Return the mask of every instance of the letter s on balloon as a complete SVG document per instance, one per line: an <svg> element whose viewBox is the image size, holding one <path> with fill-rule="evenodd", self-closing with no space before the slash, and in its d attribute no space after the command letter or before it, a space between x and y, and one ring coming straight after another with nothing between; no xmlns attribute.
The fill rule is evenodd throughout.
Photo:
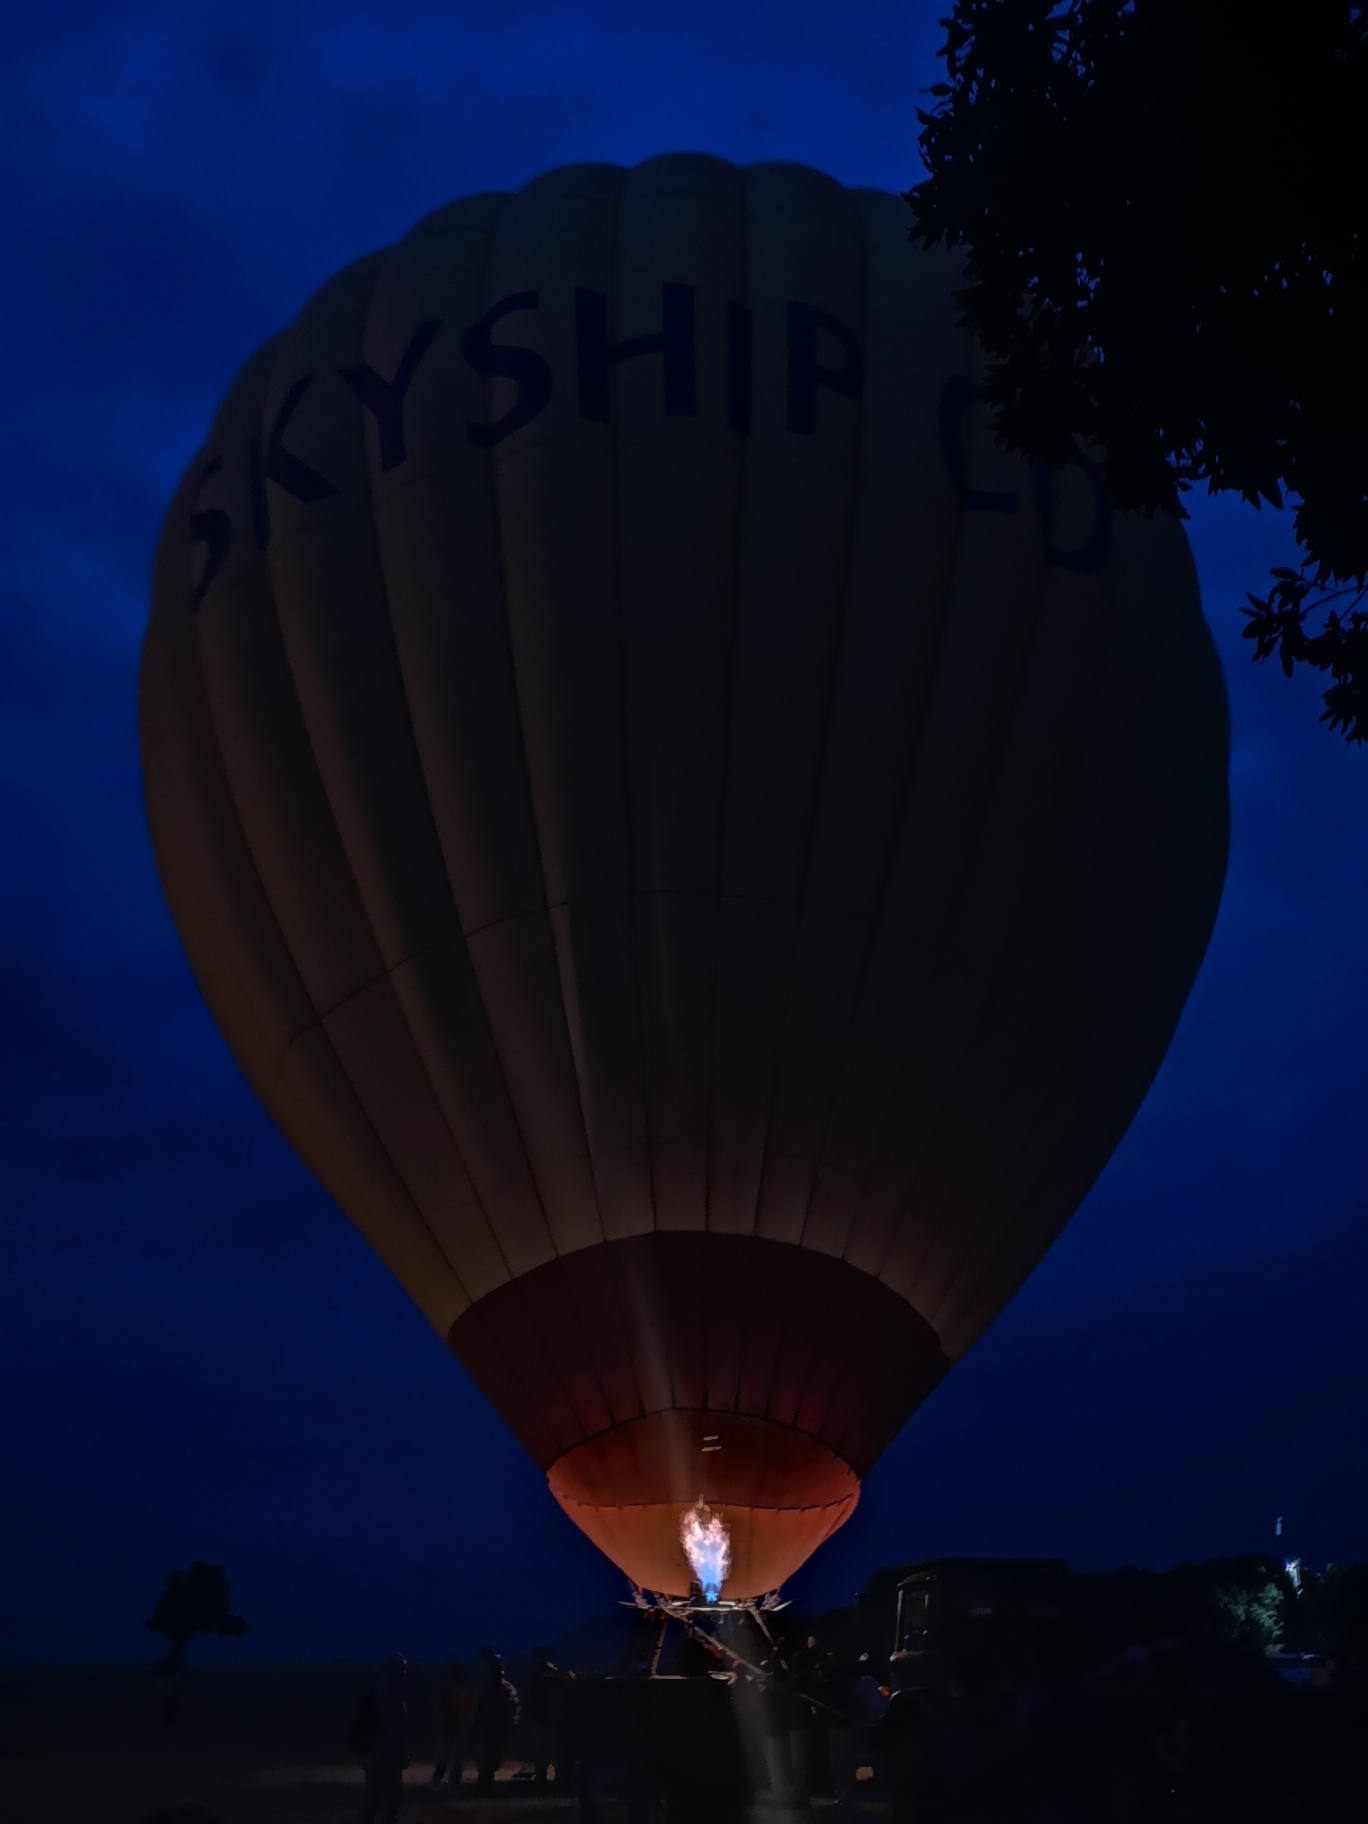
<svg viewBox="0 0 1368 1824"><path fill-rule="evenodd" d="M461 336L461 351L468 364L483 378L504 377L512 380L519 387L519 395L508 411L488 425L468 420L467 433L469 442L480 447L491 447L536 418L549 402L553 384L551 367L542 356L529 348L493 342L491 333L496 324L509 313L539 308L539 292L529 291L512 294L500 300Z"/></svg>

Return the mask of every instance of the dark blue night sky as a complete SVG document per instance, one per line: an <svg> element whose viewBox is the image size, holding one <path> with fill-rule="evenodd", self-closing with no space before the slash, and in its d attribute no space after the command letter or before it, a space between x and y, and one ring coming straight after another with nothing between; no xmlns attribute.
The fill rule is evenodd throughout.
<svg viewBox="0 0 1368 1824"><path fill-rule="evenodd" d="M222 1651L234 1660L526 1647L618 1599L622 1580L556 1510L538 1474L383 1268L299 1165L255 1104L201 1002L159 891L141 808L134 695L151 551L169 494L239 364L336 268L462 192L514 186L553 164L687 149L808 161L846 181L904 190L916 177L917 90L936 79L937 5L698 0L684 11L623 3L241 4L218 15L181 5L49 2L10 10L0 35L5 360L0 395L1 1063L0 1661L153 1658L157 1643L139 1630L167 1570L201 1556L225 1563L252 1634ZM808 1602L843 1600L876 1564L945 1552L1059 1554L1091 1567L1272 1549L1275 1514L1311 1560L1368 1558L1365 1086L1368 757L1318 727L1314 684L1250 667L1236 608L1292 546L1285 515L1199 500L1190 529L1232 696L1234 833L1229 883L1214 942L1168 1059L1134 1128L1078 1216L1013 1306L910 1425L871 1478L859 1514L797 1581Z"/></svg>

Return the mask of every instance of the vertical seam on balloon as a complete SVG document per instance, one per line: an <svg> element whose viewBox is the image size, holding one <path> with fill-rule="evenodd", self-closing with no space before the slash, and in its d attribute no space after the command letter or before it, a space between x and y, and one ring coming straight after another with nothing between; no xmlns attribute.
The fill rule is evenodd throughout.
<svg viewBox="0 0 1368 1824"><path fill-rule="evenodd" d="M214 756L241 841L264 902L270 912L282 950L300 982L303 997L317 1014L315 1003L304 982L299 967L280 920L243 822L233 787L232 774L226 762L212 710L212 698L208 689L199 625L193 627L195 660L205 698ZM379 1152L389 1163L413 1213L448 1268L463 1297L469 1302L469 1293L458 1269L410 1190L396 1161L373 1123L356 1087L325 1028L321 1028L323 1039L350 1088ZM279 609L273 582L264 552L255 559L255 568L279 633ZM257 411L264 406L265 390L274 362L263 370L262 395ZM285 1057L283 1052L275 1065L277 1073ZM333 810L324 792L330 818ZM296 708L303 723L296 696Z"/></svg>
<svg viewBox="0 0 1368 1824"><path fill-rule="evenodd" d="M572 1035L567 989L555 932L546 867L546 838L533 781L533 771L528 745L521 679L514 634L509 615L509 601L504 561L505 537L503 494L498 480L501 461L490 448L490 472L497 537L504 618L513 675L513 695L523 767L528 784L528 797L542 890L542 906L538 909L545 917L558 994L561 1031L571 1063L585 1157L593 1187L598 1236L587 1245L598 1246L608 1240L603 1220L603 1199L598 1166L585 1102L584 1085ZM490 262L498 231L510 203L504 201L490 239ZM487 403L494 377L484 380ZM488 299L489 283L486 269L484 295ZM552 1244L561 1255L553 1233Z"/></svg>
<svg viewBox="0 0 1368 1824"><path fill-rule="evenodd" d="M1065 818L1065 807L1070 805L1083 778L1082 763L1092 748L1102 705L1094 701L1085 708L1072 742L1065 775L1071 788L1057 807L1026 870L1025 883L1017 899L1018 909L1033 897L1051 844ZM1010 947L1010 933L984 973L984 988L975 1025L978 1030L994 1017L992 1010L1009 1003L1000 983L1005 948ZM966 1268L962 1258L940 1289L933 1309L937 1318L943 1314L954 1287L962 1282ZM992 1214L982 1215L966 1253L977 1252L992 1229ZM1094 683L1109 671L1116 642L1116 624L1114 618L1106 652L1093 678ZM1037 639L1044 622L1049 574L1042 560L1040 583L1040 610L1036 629ZM930 1235L919 1259L924 1261L928 1252L946 1229L942 1220ZM1010 1181L1016 1175L1009 1164L1004 1164L997 1177ZM963 1052L954 1075L961 1075L966 1063ZM993 795L995 799L1001 780L1000 767ZM1115 596L1114 575L1109 581L1110 595ZM1003 751L1010 743L1010 730Z"/></svg>
<svg viewBox="0 0 1368 1824"><path fill-rule="evenodd" d="M571 1063L582 1140L594 1196L594 1213L599 1233L592 1246L606 1242L599 1175L590 1134L582 1081L571 1035L565 984L555 934L545 860L545 843L532 775L517 652L510 620L504 557L506 537L502 491L499 482L500 463L491 444L488 456L490 481L497 542L504 625L509 651L519 749L527 785L538 871L542 885L542 904L537 911L545 920L559 1003L560 1031ZM509 204L505 201L491 231L483 289L485 300L489 294L489 269L497 236ZM484 389L493 422L491 395L493 377L484 380ZM557 1258L563 1258L553 1232L552 1243Z"/></svg>
<svg viewBox="0 0 1368 1824"><path fill-rule="evenodd" d="M433 842L455 917L456 936L451 947L464 950L470 981L483 1018L489 1058L495 1067L504 1098L507 1115L517 1139L518 1149L543 1227L545 1241L553 1258L558 1252L541 1187L536 1175L486 1001L480 976L470 952L454 884L451 878L431 795L422 746L418 739L408 692L408 682L395 629L385 558L385 546L376 516L376 500L372 459L367 446L368 500L384 609L418 774L425 797ZM433 1085L433 1094L443 1115L453 1145L510 1279L515 1277L503 1242L451 1124L450 1119ZM363 354L374 301L374 286L362 330L359 354ZM485 255L487 259L497 217L493 216L486 228ZM423 1056L421 1044L409 1028L419 1057ZM488 474L489 454L486 450L484 458ZM379 281L381 267L376 274L376 286ZM411 955L403 960L407 963L415 959Z"/></svg>
<svg viewBox="0 0 1368 1824"><path fill-rule="evenodd" d="M1098 1106L1116 1098L1116 1084L1111 1084L1104 1092L1100 1089L1081 1098L1063 1133L1036 1170L1030 1195L1018 1199L1018 1210L1024 1209L1042 1195L1041 1186L1058 1177L1060 1160L1076 1147L1078 1129L1090 1126L1095 1120ZM1160 722L1151 718L1139 722L1132 742L1126 751L1132 763L1121 769L1133 786L1126 802L1131 803L1144 791L1153 790L1153 766L1164 754L1164 745L1160 740ZM971 1295L981 1284L981 1276L969 1280L967 1287L963 1283L965 1273L974 1269L964 1266L946 1283L936 1308L938 1315L943 1314L958 1289L958 1310L963 1310ZM1119 622L1115 617L1107 670L1114 666ZM1102 719L1102 705L1098 701L1089 718L1090 731L1094 732ZM1170 825L1164 846L1167 853L1178 840L1177 830ZM1089 1177L1089 1187L1096 1179L1118 1142L1113 1142L1100 1168ZM1145 767L1132 764L1137 753L1145 755ZM983 1237L981 1233L975 1240L975 1251L981 1250ZM1162 880L1168 877L1168 869L1159 869L1155 871ZM1163 1052L1149 1077L1150 1082L1163 1059ZM1095 1036L1097 1025L1095 1018L1091 1023L1091 1034ZM1115 596L1117 584L1113 576L1112 591ZM998 1308L1011 1296L1010 1291L1001 1301ZM1026 1274L1015 1280L1018 1286ZM1112 971L1112 980L1121 972Z"/></svg>
<svg viewBox="0 0 1368 1824"><path fill-rule="evenodd" d="M713 1232L715 1101L717 1089L717 1057L721 993L721 966L726 854L734 732L737 650L742 572L745 546L745 518L749 461L749 434L738 431L739 450L733 571L724 740L714 851L714 914L710 993L711 1023L708 1049L705 1133L704 1234ZM741 171L743 206L743 243L741 267L746 309L751 309L752 208L750 170Z"/></svg>
<svg viewBox="0 0 1368 1824"><path fill-rule="evenodd" d="M1006 999L997 980L1003 958L1000 952L993 964L983 975L983 989L975 1022L975 1031L981 1030L993 1007L1001 1007ZM1071 754L1071 762L1088 750L1102 714L1100 701L1083 715ZM915 1276L940 1237L947 1231L943 1219L928 1235L911 1273ZM933 1309L938 1316L943 1312L952 1287L960 1282L963 1270L958 1267L940 1291ZM953 1073L947 1075L947 1084L959 1078L968 1065L968 1041L957 1057ZM1143 749L1148 743L1145 722L1138 723L1129 753ZM1116 639L1115 621L1106 660L1099 664L1097 678L1104 678L1109 668ZM1083 774L1075 771L1066 800L1070 806L1084 783ZM1037 854L1030 872L1033 883L1038 881L1047 843ZM1057 831L1067 813L1061 807L1050 824L1051 834ZM1042 605L1049 573L1042 561L1040 586ZM976 1231L975 1246L980 1245L987 1225L982 1223ZM998 1175L1009 1179L1014 1175L1009 1164ZM1028 899L1034 888L1034 883L1027 888L1023 897ZM1044 617L1043 608L1037 623L1037 633ZM1127 775L1133 779L1138 775L1131 769ZM1114 594L1116 586L1113 576L1110 586Z"/></svg>
<svg viewBox="0 0 1368 1824"><path fill-rule="evenodd" d="M944 604L923 700L921 726L914 744L898 822L876 908L871 955L884 928L887 897L897 859L909 801L919 774L929 715L938 691L947 633L954 617L957 577L961 565L966 524L963 503L957 508L957 528L955 555L945 593ZM901 1198L882 1251L876 1275L882 1280L899 1231L901 1219L912 1203L909 1192ZM867 1193L862 1193L851 1220L852 1239L857 1228ZM890 1105L880 1126L880 1134L885 1134L896 1112Z"/></svg>
<svg viewBox="0 0 1368 1824"><path fill-rule="evenodd" d="M580 1063L572 1036L566 983L551 913L550 894L547 886L545 861L546 845L533 784L533 771L528 750L526 722L512 627L508 623L508 593L505 581L503 589L504 615L513 667L515 704L521 748L529 789L528 795L536 841L539 869L542 876L543 902L560 1000L562 1028L573 1071L586 1159L594 1187L595 1209L599 1233L591 1248L605 1245L608 1239L604 1222L603 1199L598 1162L585 1103L585 1095ZM504 549L502 495L498 482L498 466L491 451L491 471L496 519L499 529L500 576L503 582L503 553ZM591 1339L579 1324L584 1351L606 1410L611 1411L606 1389L593 1354ZM492 251L497 233L497 225L489 243ZM486 394L492 384L492 380L486 380ZM570 1254L586 1251L574 1248ZM641 1390L638 1382L638 1398L640 1404ZM502 218L506 203L499 213Z"/></svg>
<svg viewBox="0 0 1368 1824"><path fill-rule="evenodd" d="M929 663L920 696L919 721L908 744L904 774L882 868L866 922L868 935L831 1085L804 1221L804 1233L822 1169L828 1136L843 1095L847 1067L883 932L886 906L900 851L900 840L918 778L929 713L936 694L953 601L955 562L942 600ZM850 1214L845 1245L840 1258L847 1261L859 1224L868 1189L860 1190ZM875 1277L882 1282L882 1270L892 1238L891 1234Z"/></svg>
<svg viewBox="0 0 1368 1824"><path fill-rule="evenodd" d="M646 1169L651 1205L649 1235L657 1235L655 1169L646 1068L645 1017L639 934L641 907L636 878L636 847L633 837L633 808L622 570L622 527L620 426L617 408L617 376L610 370L610 416L612 437L615 609L617 620L618 696L622 778L622 809L626 849L628 889L626 911L632 951L639 1095L646 1154ZM616 334L623 196L628 178L623 172L615 198L611 255L609 340ZM619 1275L610 1275L609 1284L624 1338L632 1333L631 1311L623 1307L619 1297ZM639 1374L634 1350L629 1356L639 1412L646 1413L646 1393ZM640 1324L635 1328L648 1334L659 1327L658 1308L653 1325ZM604 1387L605 1407L612 1414Z"/></svg>
<svg viewBox="0 0 1368 1824"><path fill-rule="evenodd" d="M320 763L302 707L298 705L298 687L294 675L294 668L289 658L288 644L285 644L285 656L295 694L305 740L309 750L312 763L316 769L323 794L338 842L343 862L349 873L352 886L356 893L362 916L368 926L371 938L379 951L379 946L375 936L374 927L370 923L370 915L352 864L352 860L336 820L336 816L326 776ZM421 1206L397 1160L386 1146L385 1152L394 1165L396 1173L415 1206L421 1210ZM454 1151L465 1175L475 1201L484 1217L483 1205L469 1178L469 1174L459 1148L455 1146L454 1136L451 1136ZM429 1082L428 1088L439 1111L443 1125L450 1135L450 1126L445 1113ZM507 1272L507 1263L497 1237L493 1234L491 1228L490 1232L497 1256L503 1263L505 1272ZM412 1042L413 1036L397 994L394 998L403 1024ZM266 572L271 591L271 599L275 603L275 595L273 583L269 577L269 555L266 560ZM423 1064L422 1054L415 1041L414 1046L415 1057L420 1066ZM436 1241L436 1232L424 1213L423 1221ZM368 500L366 512L369 513L369 472L367 463L367 480L366 484ZM380 269L378 260L371 282L373 285ZM445 1246L439 1243L443 1255L449 1259L450 1256ZM351 1074L343 1069L348 1081L352 1082ZM360 1091L357 1089L358 1101L361 1101ZM277 623L279 626L279 613L277 605ZM284 645L283 628L280 636ZM377 554L377 573L379 570L378 552ZM373 515L371 515L372 527L373 534ZM486 1215L485 1220L488 1228L488 1220ZM398 668L396 655L396 673ZM391 973L386 971L387 976Z"/></svg>
<svg viewBox="0 0 1368 1824"><path fill-rule="evenodd" d="M770 1098L761 1148L761 1168L755 1189L755 1208L750 1232L757 1236L764 1190L772 1156L773 1127L792 1030L793 1011L803 956L803 933L806 886L812 875L812 859L832 734L832 724L846 623L850 601L850 559L854 550L855 524L859 515L859 481L865 441L865 402L861 397L854 469L850 483L850 505L846 522L845 557L841 595L834 630L835 663L828 684L824 714L823 750L815 773L802 883L793 913L793 929L788 978L782 990L782 1011L777 1026L777 1039L770 1077ZM865 225L844 187L840 194L855 222L862 324L868 344L868 262L865 245ZM819 1365L819 1349L808 1352L801 1383L797 1384L793 1414L797 1420ZM781 1335L781 1353L790 1343L790 1324L783 1324ZM806 1231L806 1208L796 1245L803 1248ZM773 1374L766 1406L773 1408ZM808 1205L812 1196L812 1185L808 1189Z"/></svg>
<svg viewBox="0 0 1368 1824"><path fill-rule="evenodd" d="M997 996L992 966L975 976L983 985L970 1019L961 1024L962 1041L949 1069L940 1075L922 1120L922 1137L916 1147L906 1183L908 1187L899 1203L900 1214L911 1207L911 1193L924 1167L930 1136L937 1124L932 1115L952 1102L951 1089L969 1067ZM946 902L962 909L966 887L981 849L983 820L1001 790L1004 762L1010 747L1015 712L1007 718L1007 726L999 738L991 774L991 784L979 806L980 831L955 884L953 901ZM908 1275L914 1281L939 1240L947 1233L949 1222L943 1215L932 1219ZM1020 675L1027 671L1043 623L1046 570L1042 556L1034 601L1035 621L1031 644L1023 658ZM895 1221L880 1267L880 1274L887 1270L899 1223ZM942 920L942 931L949 918ZM1014 700L1013 711L1020 705Z"/></svg>
<svg viewBox="0 0 1368 1824"><path fill-rule="evenodd" d="M794 939L794 968L785 1002L785 1014L762 1164L760 1196L764 1194L764 1178L769 1162L775 1103L791 1046L791 1035L803 930L810 903L813 866L834 729L835 710L839 694L853 583L851 570L860 518L866 432L868 419L863 395L859 402L859 431L852 477L840 606L835 633L836 663L832 666L826 701L821 759L816 774ZM860 270L862 348L868 351L871 308L870 266L864 220L854 200L842 190L858 232ZM812 1168L796 1245L805 1248L814 1191L821 1163L820 1141L812 1164Z"/></svg>
<svg viewBox="0 0 1368 1824"><path fill-rule="evenodd" d="M219 740L206 678L200 633L201 624L197 610L190 622L193 647L193 668L198 675L204 700L203 724L210 734L209 748L241 847L246 856L280 948L301 1001L308 1005L315 1017L290 1034L281 1050L271 1058L269 1071L260 1090L239 1059L239 1063L254 1090L268 1107L284 1056L295 1043L318 1023L316 1009L288 944L267 891L238 808ZM156 568L154 564L154 603L143 650L153 647L157 637ZM212 828L207 818L200 818L200 834L208 847L218 848L214 837L205 838L205 831ZM139 674L139 716L143 716L145 659ZM183 595L192 596L188 565L182 567ZM181 761L186 757L185 743L177 737L173 744ZM170 684L160 687L163 704L172 693ZM192 469L204 460L204 446L199 447ZM163 657L162 670L174 682L174 674ZM164 706L159 713L163 729L169 721ZM241 980L241 970L234 970L234 976ZM180 491L171 511L176 511Z"/></svg>
<svg viewBox="0 0 1368 1824"><path fill-rule="evenodd" d="M213 733L215 754L243 843L266 904L271 913L283 949L301 983L304 997L314 1009L315 1019L304 1031L292 1037L291 1046L316 1026L350 1090L380 1153L388 1162L412 1212L447 1265L463 1297L470 1303L470 1295L454 1262L411 1191L398 1164L366 1110L364 1100L336 1048L299 971L299 967L280 920L242 820L232 783L232 775L224 757L210 708L210 725ZM278 629L279 613L269 568L263 556L256 567ZM196 654L203 677L203 656L196 628ZM333 811L324 791L323 796L330 820ZM284 1061L284 1052L276 1063L277 1075Z"/></svg>
<svg viewBox="0 0 1368 1824"><path fill-rule="evenodd" d="M792 942L792 960L777 1054L771 1080L770 1103L757 1196L757 1222L770 1164L773 1127L791 1045L795 1003L799 997L798 972L802 965L802 942L808 907L815 850L831 748L853 583L851 569L859 523L868 415L863 395L858 403L859 429L851 480L840 603L834 635L836 662L832 667L826 698L822 752L814 781L805 858ZM862 347L867 351L871 306L870 264L864 220L854 200L844 188L841 193L857 232L861 310ZM813 1196L821 1165L821 1143L812 1159L808 1190L796 1245L805 1249ZM801 1411L823 1359L818 1350L812 1350L798 1391L795 1413Z"/></svg>
<svg viewBox="0 0 1368 1824"><path fill-rule="evenodd" d="M924 697L920 724L915 741L899 818L875 912L875 946L887 928L888 899L906 831L907 820L924 761L927 732L941 691L948 636L960 612L959 588L968 524L963 499L957 505L954 551ZM905 1189L897 1201L897 1210L880 1255L876 1275L883 1282L904 1216L912 1206L912 1189L915 1185L923 1149L919 1147L914 1164L905 1175ZM880 1143L898 1117L898 1110L890 1102L878 1126ZM852 1218L851 1231L853 1236L868 1194L862 1193ZM967 336L968 365L972 367L974 344Z"/></svg>
<svg viewBox="0 0 1368 1824"><path fill-rule="evenodd" d="M866 922L869 934L865 957L846 1021L840 1061L833 1075L825 1120L813 1165L802 1229L796 1246L805 1247L808 1222L822 1164L822 1151L834 1109L839 1099L844 1060L848 1056L852 1037L878 938L878 918ZM814 807L802 904L805 908L809 900L813 854L823 783L829 758L833 726L832 717L838 695L839 663L833 675L833 685L828 699L826 736ZM858 206L853 204L859 225L862 269L865 341L867 346L872 297L868 243L863 217L858 213ZM848 553L853 552L858 528L861 503L861 479L863 468L865 419L863 413L848 537ZM906 810L899 812L889 844L881 882L875 898L876 906L885 898L897 854L897 834ZM910 745L902 796L904 807L916 775L916 760L919 742L915 739ZM846 585L841 614L842 631L848 619L850 598L850 559L848 554L846 569ZM815 1359L809 1364L799 1395L799 1403L806 1396L818 1365ZM839 1378L833 1390L833 1405L851 1381L848 1374ZM922 701L922 722L934 688L929 674ZM943 639L947 616L943 614L937 636L937 652ZM849 1266L844 1249L840 1259ZM853 1233L856 1218L852 1216L850 1227ZM789 1008L791 1017L792 997L790 993ZM768 1132L765 1158L768 1159ZM771 1384L771 1400L773 1395L773 1378Z"/></svg>
<svg viewBox="0 0 1368 1824"><path fill-rule="evenodd" d="M1064 791L1057 796L1055 814L1047 819L1028 865L1023 870L1024 881L1014 906L1017 915L1035 898L1052 845L1086 781L1085 760L1092 754L1104 707L1097 686L1114 666L1118 629L1113 607L1116 591L1115 573L1108 577L1108 598L1105 607L1110 623L1106 648L1089 680L1092 687L1072 742L1066 767L1061 769L1067 782ZM991 1235L993 1220L991 1212L982 1217L957 1266L943 1284L928 1319L935 1328L966 1272L973 1270L968 1263ZM994 1016L989 1010L1011 1004L1000 982L1005 952L1010 950L1011 932L1007 932L1003 945L984 972L985 991L981 1000L978 1026ZM1040 589L1041 610L1036 633L1043 626L1049 579L1048 567L1042 562ZM1004 1163L998 1176L1010 1183L1017 1177L1011 1163ZM1025 1201L1018 1197L1016 1207Z"/></svg>
<svg viewBox="0 0 1368 1824"><path fill-rule="evenodd" d="M776 1341L770 1364L764 1400L764 1416L773 1418L777 1385L791 1363L797 1340L795 1332L796 1315L792 1303L788 1301L776 1326ZM774 1101L779 1070L778 1053L783 1043L783 1027L781 1023L776 1034L776 1054L770 1066L764 1139L761 1144L759 1168L756 1179L749 1237L758 1238L758 1222L766 1168L770 1127L773 1119ZM792 1423L801 1405L802 1394L810 1377L810 1363L802 1385L795 1390L792 1416L785 1422ZM795 924L790 963L791 971L796 961L798 932ZM734 627L739 626L740 581L739 572ZM736 671L734 634L732 677L734 693ZM748 236L747 277L752 277ZM747 195L749 225L750 175L748 171ZM740 524L744 535L744 516ZM740 559L744 546L737 551Z"/></svg>
<svg viewBox="0 0 1368 1824"><path fill-rule="evenodd" d="M380 599L380 618L391 655L402 708L403 724L413 756L415 773L426 818L427 831L450 906L453 928L460 933L460 917L448 876L421 759L395 634L388 586L375 513L375 496L363 410L358 399L348 407L362 456L365 479L365 519L368 526ZM404 997L395 987L393 1000L421 1068L427 1073L428 1090L496 1254L509 1281L514 1277L504 1244L470 1168L444 1100L437 1087L422 1042L415 1032ZM361 359L378 282L393 251L388 248L374 266L357 329L356 357ZM358 880L355 885L364 908L365 902Z"/></svg>
<svg viewBox="0 0 1368 1824"><path fill-rule="evenodd" d="M618 692L622 766L624 834L627 853L628 902L627 906L635 990L635 1020L641 1117L644 1131L652 1233L658 1229L654 1147L651 1122L651 1101L646 1072L647 1055L640 930L643 896L638 887L632 782L632 755L629 724L628 686L622 564L623 520L620 479L622 466L620 417L616 407L617 381L611 377L613 479L615 600L617 621ZM628 174L624 173L617 195L614 217L610 336L616 333L620 267L621 221Z"/></svg>
<svg viewBox="0 0 1368 1824"><path fill-rule="evenodd" d="M469 1302L469 1294L454 1263L413 1197L396 1162L365 1109L364 1100L346 1068L325 1026L326 1013L320 1013L305 983L265 881L238 806L230 770L224 758L207 693L206 698L215 756L243 845L286 958L300 986L302 995L313 1011L314 1018L292 1037L275 1062L272 1083L277 1080L287 1052L310 1032L317 1029L351 1091L379 1151L389 1163L413 1213L448 1266L462 1294ZM275 609L274 592L264 561L259 569L273 613ZM196 656L203 678L203 658L196 629Z"/></svg>
<svg viewBox="0 0 1368 1824"><path fill-rule="evenodd" d="M437 1252L446 1264L469 1309L477 1302L470 1293L455 1262L414 1196L397 1161L366 1110L364 1102L326 1028L319 1022L308 1030L317 1030L340 1074L350 1088L358 1109L379 1153L389 1165L405 1197L409 1212L426 1233ZM348 1218L388 1267L389 1263L380 1247L347 1211ZM283 1066L288 1053L305 1034L294 1035L277 1061L277 1074ZM404 1289L414 1296L406 1283Z"/></svg>

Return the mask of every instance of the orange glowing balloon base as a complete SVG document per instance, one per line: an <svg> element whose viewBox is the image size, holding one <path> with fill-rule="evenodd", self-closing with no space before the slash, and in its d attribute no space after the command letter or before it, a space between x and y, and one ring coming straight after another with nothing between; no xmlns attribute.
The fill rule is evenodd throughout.
<svg viewBox="0 0 1368 1824"><path fill-rule="evenodd" d="M565 1453L548 1470L549 1487L559 1504L589 1538L640 1587L663 1594L687 1596L693 1577L680 1540L680 1517L699 1500L722 1518L731 1536L731 1567L721 1593L731 1600L758 1597L780 1586L855 1511L860 1485L852 1469L828 1448L793 1428L771 1421L703 1412L667 1411L630 1421Z"/></svg>

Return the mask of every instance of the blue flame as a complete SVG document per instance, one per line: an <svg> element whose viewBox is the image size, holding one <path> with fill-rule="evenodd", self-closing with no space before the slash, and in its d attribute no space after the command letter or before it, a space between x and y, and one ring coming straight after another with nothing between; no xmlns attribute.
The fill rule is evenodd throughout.
<svg viewBox="0 0 1368 1824"><path fill-rule="evenodd" d="M720 1515L713 1514L706 1504L701 1501L682 1515L680 1534L685 1554L706 1602L716 1602L730 1569L730 1534Z"/></svg>

